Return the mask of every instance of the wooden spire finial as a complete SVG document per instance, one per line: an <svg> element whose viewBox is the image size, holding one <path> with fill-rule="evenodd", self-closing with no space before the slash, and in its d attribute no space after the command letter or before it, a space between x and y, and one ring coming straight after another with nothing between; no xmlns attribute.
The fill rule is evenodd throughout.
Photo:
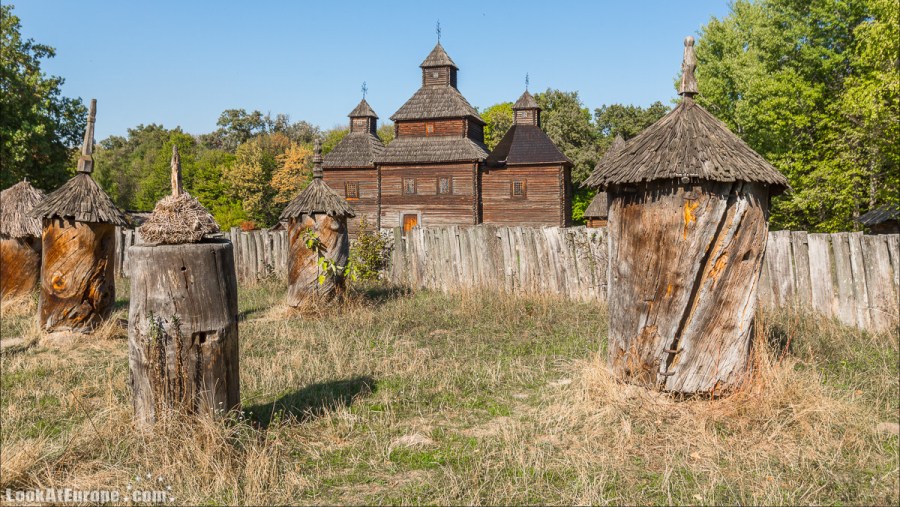
<svg viewBox="0 0 900 507"><path fill-rule="evenodd" d="M526 91L528 91L530 82L529 75L530 74L526 73L525 80L525 85Z"/></svg>
<svg viewBox="0 0 900 507"><path fill-rule="evenodd" d="M321 143L319 139L315 139L313 162L314 166L313 173L313 178L320 179L323 177L323 172L322 165L323 159L321 153Z"/></svg>
<svg viewBox="0 0 900 507"><path fill-rule="evenodd" d="M687 98L691 98L699 92L698 88L698 84L694 73L697 63L694 51L694 38L688 35L684 40L684 53L682 67L682 74L681 83L679 89L679 94Z"/></svg>
<svg viewBox="0 0 900 507"><path fill-rule="evenodd" d="M93 150L94 128L96 113L96 99L92 99L90 105L87 123L82 148L82 153L78 163L78 172L89 174L93 171L93 161L92 156Z"/></svg>
<svg viewBox="0 0 900 507"><path fill-rule="evenodd" d="M171 162L171 177L172 197L179 197L183 192L182 177L180 156L178 150L177 145L173 145L173 148Z"/></svg>
<svg viewBox="0 0 900 507"><path fill-rule="evenodd" d="M437 19L436 26L437 42L440 43L441 39L442 32L441 30L440 21L438 20Z"/></svg>

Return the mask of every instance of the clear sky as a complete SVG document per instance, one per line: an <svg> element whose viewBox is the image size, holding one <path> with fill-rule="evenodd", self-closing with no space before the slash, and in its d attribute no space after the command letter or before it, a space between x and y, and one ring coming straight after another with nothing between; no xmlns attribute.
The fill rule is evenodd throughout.
<svg viewBox="0 0 900 507"><path fill-rule="evenodd" d="M680 67L683 36L694 35L711 18L728 15L727 0L543 1L343 1L321 2L281 1L170 1L18 0L14 12L21 18L23 35L57 48L57 57L44 62L44 72L65 77L64 95L98 99L97 139L125 134L127 128L154 122L196 134L212 131L221 111L232 108L289 114L292 120L305 120L326 129L347 122L346 115L361 98L360 85L367 81L367 99L384 122L420 87L420 64L436 43L435 24L440 19L443 46L460 68L458 88L479 110L501 101L514 101L524 89L524 74L529 73L532 92L549 88L578 92L589 109L616 102L646 106L659 99L667 104L675 95L673 83Z"/></svg>

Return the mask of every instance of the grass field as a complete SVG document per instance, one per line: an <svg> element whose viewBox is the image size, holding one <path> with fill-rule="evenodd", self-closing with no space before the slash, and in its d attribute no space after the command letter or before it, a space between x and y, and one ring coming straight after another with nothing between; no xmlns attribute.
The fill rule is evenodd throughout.
<svg viewBox="0 0 900 507"><path fill-rule="evenodd" d="M754 351L754 376L740 391L723 399L679 399L616 383L604 370L607 319L605 307L562 300L486 293L451 295L376 287L355 290L344 310L300 317L281 306L284 290L274 282L240 290L242 416L230 422L184 421L143 435L132 428L125 331L112 324L71 348L40 346L29 307L7 308L2 320L2 337L23 336L26 343L3 352L0 490L54 487L121 489L147 474L171 487L177 503L206 504L421 504L660 504L897 504L900 500L899 437L875 428L880 422L898 423L899 334L871 335L812 317L787 313L760 316ZM120 288L118 318L127 318L127 286Z"/></svg>

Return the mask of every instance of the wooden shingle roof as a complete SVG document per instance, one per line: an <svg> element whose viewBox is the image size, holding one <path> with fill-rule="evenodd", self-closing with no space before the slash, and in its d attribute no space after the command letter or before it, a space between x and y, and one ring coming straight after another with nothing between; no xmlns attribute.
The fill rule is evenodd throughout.
<svg viewBox="0 0 900 507"><path fill-rule="evenodd" d="M350 132L325 156L323 166L327 168L360 168L373 167L376 159L384 149L382 141L375 135L370 132Z"/></svg>
<svg viewBox="0 0 900 507"><path fill-rule="evenodd" d="M522 124L516 124L511 127L488 157L486 163L491 166L517 165L528 164L552 164L557 163L571 165L571 161L561 152L543 130L536 125Z"/></svg>
<svg viewBox="0 0 900 507"><path fill-rule="evenodd" d="M31 215L32 209L45 197L44 193L34 187L24 180L0 192L0 237L9 238L42 237L42 225L39 219Z"/></svg>
<svg viewBox="0 0 900 507"><path fill-rule="evenodd" d="M315 150L313 159L314 165L313 178L309 185L294 198L284 209L279 220L286 220L292 218L298 218L303 214L323 213L335 217L352 217L356 215L345 199L335 192L324 182L323 178L321 148L320 142L316 139Z"/></svg>
<svg viewBox="0 0 900 507"><path fill-rule="evenodd" d="M462 118L467 117L485 125L484 120L479 116L477 111L463 96L455 87L446 85L424 85L390 117L392 121L454 118Z"/></svg>
<svg viewBox="0 0 900 507"><path fill-rule="evenodd" d="M438 137L398 137L385 147L381 154L375 159L379 164L405 163L475 162L484 160L488 156L487 149L484 145L465 137L459 137L437 136Z"/></svg>
<svg viewBox="0 0 900 507"><path fill-rule="evenodd" d="M600 190L588 205L583 214L584 218L608 218L608 192Z"/></svg>
<svg viewBox="0 0 900 507"><path fill-rule="evenodd" d="M681 87L682 102L664 117L627 142L614 154L601 160L585 182L585 186L602 187L607 185L646 182L656 180L685 178L726 182L740 181L770 184L772 196L789 188L787 180L783 175L717 119L693 100L696 88L696 81L693 75L693 38L689 37L685 41L684 74Z"/></svg>
<svg viewBox="0 0 900 507"><path fill-rule="evenodd" d="M538 109L540 108L537 102L527 89L519 98L512 107L513 110L524 109Z"/></svg>
<svg viewBox="0 0 900 507"><path fill-rule="evenodd" d="M894 204L887 204L871 210L855 219L856 222L866 226L871 226L880 224L892 220L900 220L900 205Z"/></svg>
<svg viewBox="0 0 900 507"><path fill-rule="evenodd" d="M420 65L421 68L426 68L448 66L458 70L456 65L446 52L439 42L436 45L426 58Z"/></svg>
<svg viewBox="0 0 900 507"><path fill-rule="evenodd" d="M79 222L94 223L107 223L123 226L128 224L125 215L91 177L93 166L92 158L94 126L96 114L96 100L92 98L82 149L82 154L78 162L78 174L48 196L32 210L32 216L39 218L71 218Z"/></svg>
<svg viewBox="0 0 900 507"><path fill-rule="evenodd" d="M358 117L365 117L378 118L377 114L374 111L365 99L363 98L359 104L347 115L351 118Z"/></svg>

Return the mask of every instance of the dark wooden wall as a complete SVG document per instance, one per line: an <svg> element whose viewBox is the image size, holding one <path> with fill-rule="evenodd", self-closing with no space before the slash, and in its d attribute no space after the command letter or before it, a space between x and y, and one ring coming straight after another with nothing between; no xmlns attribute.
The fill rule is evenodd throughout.
<svg viewBox="0 0 900 507"><path fill-rule="evenodd" d="M465 135L465 120L461 118L455 119L448 119L424 121L405 121L397 123L399 136L423 137L426 136L452 136L461 137ZM434 128L433 132L429 133L426 130L426 123L433 124Z"/></svg>
<svg viewBox="0 0 900 507"><path fill-rule="evenodd" d="M565 167L558 165L551 166L508 166L504 168L483 171L481 180L482 198L482 223L512 226L568 226L571 204L571 198L566 188ZM511 188L513 180L523 180L526 185L525 197L512 197Z"/></svg>
<svg viewBox="0 0 900 507"><path fill-rule="evenodd" d="M476 190L476 179L477 163L458 163L399 166L381 165L381 195L380 228L399 227L400 213L421 213L419 225L429 226L436 225L473 225L477 223ZM450 177L452 182L450 195L437 195L437 181L438 177ZM413 195L403 194L403 178L416 178L417 192Z"/></svg>
<svg viewBox="0 0 900 507"><path fill-rule="evenodd" d="M359 192L359 198L346 200L353 207L356 216L348 220L348 229L351 237L355 237L359 229L360 218L365 217L369 225L369 231L376 231L379 227L378 177L376 169L372 168L363 169L357 168L328 168L324 173L324 182L339 195L346 198L346 183L353 182L357 183Z"/></svg>

